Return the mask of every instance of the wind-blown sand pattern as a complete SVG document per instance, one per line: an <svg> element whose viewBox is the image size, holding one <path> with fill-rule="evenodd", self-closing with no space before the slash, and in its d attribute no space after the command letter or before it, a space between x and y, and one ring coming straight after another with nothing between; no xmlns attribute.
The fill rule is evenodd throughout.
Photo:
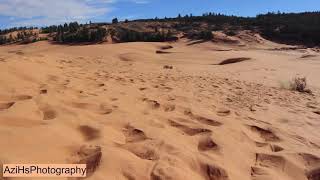
<svg viewBox="0 0 320 180"><path fill-rule="evenodd" d="M320 106L319 102L320 74L320 63L319 54L311 49L290 50L287 46L271 43L259 37L257 42L245 42L246 35L242 39L231 39L225 44L223 36L215 42L193 43L184 40L174 43L140 43L106 44L83 46L71 46L53 45L46 42L40 42L28 45L12 45L0 47L0 163L88 163L91 175L86 179L107 180L320 180ZM280 82L290 81L296 74L305 75L313 94L295 92L280 88ZM217 65L225 60L245 58L230 64ZM162 51L167 53L155 53Z"/></svg>

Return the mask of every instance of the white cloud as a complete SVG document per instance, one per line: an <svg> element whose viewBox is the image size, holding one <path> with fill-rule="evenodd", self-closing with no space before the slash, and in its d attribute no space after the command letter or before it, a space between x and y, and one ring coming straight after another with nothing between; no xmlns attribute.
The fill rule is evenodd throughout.
<svg viewBox="0 0 320 180"><path fill-rule="evenodd" d="M12 21L10 20L11 25L23 26L36 25L45 25L56 24L65 22L76 21L83 22L106 14L112 10L111 4L122 0L0 0L0 16L4 16L15 19ZM147 3L147 0L125 0L137 3Z"/></svg>

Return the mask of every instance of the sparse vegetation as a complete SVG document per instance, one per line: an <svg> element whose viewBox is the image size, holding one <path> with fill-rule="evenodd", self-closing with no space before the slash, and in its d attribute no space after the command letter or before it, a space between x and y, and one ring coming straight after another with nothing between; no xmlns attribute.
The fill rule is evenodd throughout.
<svg viewBox="0 0 320 180"><path fill-rule="evenodd" d="M189 39L204 40L211 40L213 37L212 31L224 31L227 35L232 36L236 35L239 30L250 30L261 34L268 39L289 44L298 44L310 46L320 46L320 12L290 13L273 12L259 15L255 17L239 17L213 13L205 13L201 16L195 16L191 14L183 16L180 13L177 17L171 18L165 18L143 19L131 21L126 20L122 23L116 18L112 19L112 24L102 23L79 24L75 22L67 24L50 26L41 28L40 33L53 35L53 40L63 43L94 42L103 41L107 34L105 30L111 33L109 34L120 42L125 42L144 41L148 42L152 41L159 42L176 40L174 34L181 33L185 34ZM15 37L8 35L12 32L32 30L37 29L32 27L30 28L23 27L15 28L0 30L0 44L16 42ZM140 27L140 30L128 27L135 24Z"/></svg>
<svg viewBox="0 0 320 180"><path fill-rule="evenodd" d="M117 24L119 22L117 18L113 18L115 19L112 19L112 23L115 24Z"/></svg>
<svg viewBox="0 0 320 180"><path fill-rule="evenodd" d="M232 30L228 30L228 31L224 33L229 36L234 36L238 34L236 32Z"/></svg>
<svg viewBox="0 0 320 180"><path fill-rule="evenodd" d="M307 93L312 93L310 89L307 89L307 78L305 77L294 77L290 83L290 89L295 91Z"/></svg>
<svg viewBox="0 0 320 180"><path fill-rule="evenodd" d="M208 41L213 39L213 36L212 31L208 30L202 30L200 31L193 31L189 32L187 36L188 36L189 39L200 40L208 40Z"/></svg>
<svg viewBox="0 0 320 180"><path fill-rule="evenodd" d="M296 91L304 93L310 93L311 95L312 91L311 90L307 88L307 78L305 77L301 77L297 76L292 79L292 80L284 82L280 82L280 87L284 89L293 90L291 91Z"/></svg>
<svg viewBox="0 0 320 180"><path fill-rule="evenodd" d="M15 32L11 32L8 34L4 35L0 35L0 45L3 44L15 43L26 44L32 43L37 41L41 39L38 38L38 33L35 32L31 30L21 30L23 31L18 31L14 33Z"/></svg>
<svg viewBox="0 0 320 180"><path fill-rule="evenodd" d="M88 26L90 27L85 27L81 25L80 25L76 22L75 22L68 24L70 25L66 24L64 26L60 25L57 27L57 32L54 37L54 40L61 43L73 43L92 42L98 42L103 41L107 33L106 29L100 26L94 27Z"/></svg>
<svg viewBox="0 0 320 180"><path fill-rule="evenodd" d="M117 41L124 42L160 42L173 41L177 40L177 39L170 30L166 31L145 32L141 32L134 30L126 28L121 27L117 27L114 34L113 38L115 38L119 40Z"/></svg>

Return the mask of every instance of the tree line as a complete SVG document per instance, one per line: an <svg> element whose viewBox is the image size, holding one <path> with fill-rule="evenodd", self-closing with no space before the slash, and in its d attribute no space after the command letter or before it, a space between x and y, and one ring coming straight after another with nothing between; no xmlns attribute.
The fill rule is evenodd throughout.
<svg viewBox="0 0 320 180"><path fill-rule="evenodd" d="M6 29L1 30L0 28L0 35L4 35L12 32L19 31L23 31L30 30L39 29L36 27L15 27Z"/></svg>
<svg viewBox="0 0 320 180"><path fill-rule="evenodd" d="M17 32L16 35L14 35L11 33L7 35L8 34L2 35L0 37L0 45L4 44L13 43L17 43L26 44L34 42L41 40L45 40L46 39L38 38L38 34L34 32L31 30L22 30Z"/></svg>
<svg viewBox="0 0 320 180"><path fill-rule="evenodd" d="M80 24L77 22L70 22L72 23L56 26L51 26L43 28L42 29L41 33L55 33L53 37L53 40L60 43L74 43L93 42L98 42L103 41L106 36L107 32L107 31L104 27L100 26L87 26Z"/></svg>
<svg viewBox="0 0 320 180"><path fill-rule="evenodd" d="M238 30L251 30L259 33L266 38L275 41L293 44L301 44L309 46L320 46L320 12L290 13L273 12L265 14L261 14L254 17L244 17L232 16L216 13L209 12L196 17L192 14L183 15L179 14L177 17L167 18L140 19L132 21L126 20L121 22L116 18L112 19L112 24L103 23L99 24L87 24L85 25L74 22L67 24L50 26L41 28L41 33L49 33L53 35L53 40L63 43L76 42L94 42L103 41L108 34L122 42L143 41L167 41L175 39L175 32L182 32L186 34L188 38L195 39L208 39L212 38L211 31L221 30L231 35L235 35ZM156 31L158 30L140 32L121 25L132 22L145 22L166 23L171 25L166 30ZM4 35L15 31L27 29L25 26L21 28L13 28L4 30L0 30L0 42L9 41L12 39ZM202 24L206 24L205 28Z"/></svg>
<svg viewBox="0 0 320 180"><path fill-rule="evenodd" d="M193 31L211 31L223 30L231 34L236 34L233 32L240 30L250 30L258 32L266 38L275 41L291 44L300 44L310 46L320 46L320 14L319 10L314 12L292 13L270 12L266 14L261 14L254 17L247 17L231 16L218 13L205 13L200 16L193 16L191 13L183 16L180 13L177 17L171 18L166 18L159 19L159 18L134 20L137 22L170 22L175 23L174 28L180 31L182 31L192 36ZM200 28L201 23L207 23L208 27L204 30Z"/></svg>

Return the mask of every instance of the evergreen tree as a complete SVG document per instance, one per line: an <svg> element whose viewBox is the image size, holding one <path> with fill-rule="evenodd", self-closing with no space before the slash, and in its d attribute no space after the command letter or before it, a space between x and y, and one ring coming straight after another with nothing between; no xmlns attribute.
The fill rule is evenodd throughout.
<svg viewBox="0 0 320 180"><path fill-rule="evenodd" d="M112 19L112 23L115 24L119 23L118 22L118 20L119 19L116 18Z"/></svg>

